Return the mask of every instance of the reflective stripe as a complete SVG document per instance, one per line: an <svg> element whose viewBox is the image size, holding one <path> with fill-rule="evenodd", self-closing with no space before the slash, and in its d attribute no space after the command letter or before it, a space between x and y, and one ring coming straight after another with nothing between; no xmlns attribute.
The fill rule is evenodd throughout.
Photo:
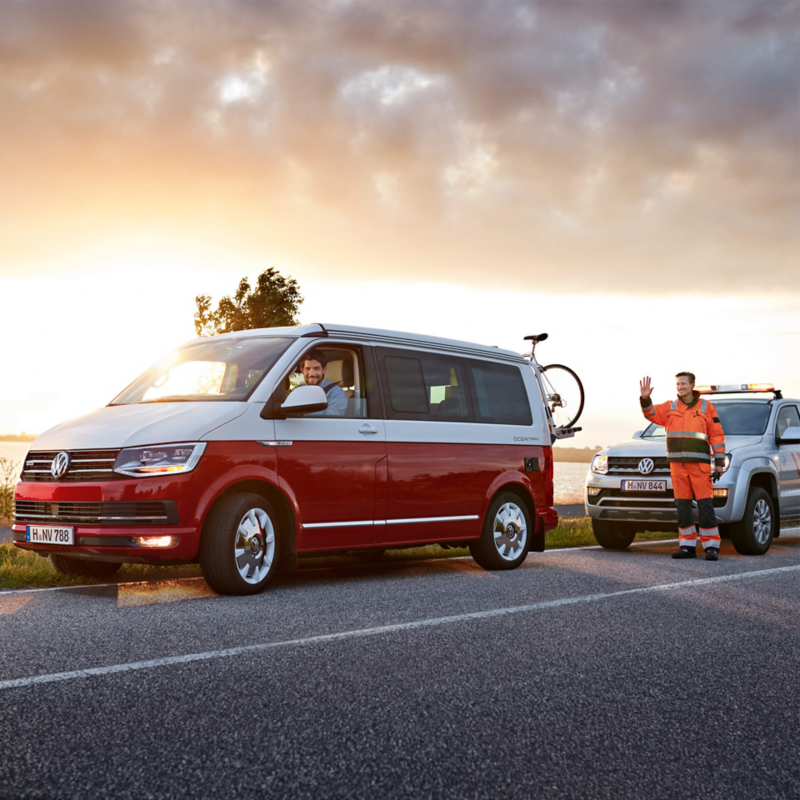
<svg viewBox="0 0 800 800"><path fill-rule="evenodd" d="M667 437L677 437L696 438L706 440L708 440L708 435L704 433L699 432L685 431L671 431L667 433Z"/></svg>
<svg viewBox="0 0 800 800"><path fill-rule="evenodd" d="M677 400L673 400L675 401L672 401L671 409L669 409L673 411L677 410Z"/></svg>
<svg viewBox="0 0 800 800"><path fill-rule="evenodd" d="M681 451L677 451L675 452L668 452L668 460L672 462L678 461L695 462L710 464L711 462L711 458L709 453L704 454L700 453Z"/></svg>
<svg viewBox="0 0 800 800"><path fill-rule="evenodd" d="M700 538L704 550L711 548L720 549L721 539L717 528L711 529L701 529Z"/></svg>
<svg viewBox="0 0 800 800"><path fill-rule="evenodd" d="M713 445L713 450L716 452L724 453L725 447L724 445Z"/></svg>
<svg viewBox="0 0 800 800"><path fill-rule="evenodd" d="M701 402L701 413L705 414L707 409L707 401L708 400L704 399Z"/></svg>

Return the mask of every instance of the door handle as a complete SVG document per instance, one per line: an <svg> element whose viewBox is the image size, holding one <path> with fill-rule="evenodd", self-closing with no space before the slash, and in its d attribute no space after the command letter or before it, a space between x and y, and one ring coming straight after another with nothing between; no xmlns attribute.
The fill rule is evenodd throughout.
<svg viewBox="0 0 800 800"><path fill-rule="evenodd" d="M365 423L359 428L359 432L363 434L378 434L378 429L373 427L366 423Z"/></svg>

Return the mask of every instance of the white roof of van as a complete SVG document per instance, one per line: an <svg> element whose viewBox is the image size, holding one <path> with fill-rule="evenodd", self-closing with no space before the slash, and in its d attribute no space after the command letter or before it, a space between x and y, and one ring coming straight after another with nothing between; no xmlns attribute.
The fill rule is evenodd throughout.
<svg viewBox="0 0 800 800"><path fill-rule="evenodd" d="M338 338L373 341L388 345L395 344L416 344L428 346L437 349L449 349L465 352L483 353L506 360L525 361L520 353L487 345L414 333L328 323L313 323L292 327L279 327L243 330L214 336L214 339L289 336L310 338L328 335ZM185 344L195 343L200 340L196 339Z"/></svg>

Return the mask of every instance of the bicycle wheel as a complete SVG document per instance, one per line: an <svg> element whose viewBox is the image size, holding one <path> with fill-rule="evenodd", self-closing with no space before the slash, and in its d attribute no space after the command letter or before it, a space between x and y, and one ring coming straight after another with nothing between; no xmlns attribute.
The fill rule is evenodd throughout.
<svg viewBox="0 0 800 800"><path fill-rule="evenodd" d="M568 367L558 364L550 364L540 369L547 403L556 428L569 428L575 425L583 410L584 404L584 391L581 381L575 372Z"/></svg>

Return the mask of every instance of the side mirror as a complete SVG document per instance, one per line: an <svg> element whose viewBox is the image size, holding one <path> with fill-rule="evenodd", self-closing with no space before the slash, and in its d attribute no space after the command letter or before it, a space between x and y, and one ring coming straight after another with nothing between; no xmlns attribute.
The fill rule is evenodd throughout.
<svg viewBox="0 0 800 800"><path fill-rule="evenodd" d="M643 432L643 429L635 432L632 437L633 438L635 439L640 437Z"/></svg>
<svg viewBox="0 0 800 800"><path fill-rule="evenodd" d="M325 410L328 405L327 397L324 390L321 386L305 385L300 385L290 393L280 407L281 413L287 417L301 415Z"/></svg>
<svg viewBox="0 0 800 800"><path fill-rule="evenodd" d="M786 429L781 437L776 437L778 444L800 444L800 427L794 426Z"/></svg>

